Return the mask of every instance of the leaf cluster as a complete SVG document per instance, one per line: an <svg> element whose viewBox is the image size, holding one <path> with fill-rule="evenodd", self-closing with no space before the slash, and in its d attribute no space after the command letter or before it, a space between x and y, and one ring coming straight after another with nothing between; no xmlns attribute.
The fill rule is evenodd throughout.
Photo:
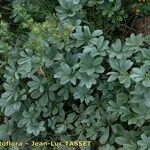
<svg viewBox="0 0 150 150"><path fill-rule="evenodd" d="M149 150L150 148L150 66L150 47L145 47L145 43L150 44L150 36L145 37L141 34L137 35L133 33L128 37L124 39L115 39L113 42L106 38L104 28L93 27L92 24L86 23L84 19L87 17L85 8L98 7L102 15L113 21L115 15L121 13L122 0L109 0L105 1L101 0L92 0L88 1L84 0L59 0L59 4L56 5L54 14L46 17L41 21L36 20L33 15L29 14L21 4L16 4L17 0L14 0L14 15L13 13L14 22L20 22L19 28L22 32L24 29L27 33L20 33L18 38L8 30L10 25L1 20L0 29L0 53L3 58L1 70L3 78L0 104L1 116L3 120L0 125L0 140L8 140L29 142L33 140L37 141L42 139L47 140L61 141L78 140L87 140L92 141L92 147L73 147L72 149L92 149L94 147L98 150ZM57 148L43 147L36 147L32 150L46 150L51 149L55 150ZM5 150L19 150L18 146L9 148L1 147ZM57 150L61 149L70 150L72 148L71 147L58 147ZM120 17L117 23L121 21Z"/></svg>

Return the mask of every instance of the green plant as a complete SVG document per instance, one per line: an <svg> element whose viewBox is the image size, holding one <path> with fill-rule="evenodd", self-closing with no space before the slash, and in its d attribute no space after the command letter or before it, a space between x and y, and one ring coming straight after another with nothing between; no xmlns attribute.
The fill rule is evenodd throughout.
<svg viewBox="0 0 150 150"><path fill-rule="evenodd" d="M147 1L139 3L139 7L138 5L140 13L143 13L145 15L149 15L150 13L149 6L150 8L150 2L147 0Z"/></svg>
<svg viewBox="0 0 150 150"><path fill-rule="evenodd" d="M149 130L150 120L150 48L145 46L145 43L149 44L150 35L145 37L141 34L137 35L133 33L128 37L124 38L124 40L115 38L111 41L105 37L105 28L97 29L97 25L93 26L91 21L84 21L88 15L86 15L87 8L99 8L104 20L112 23L116 13L124 17L121 7L122 4L120 0L98 1L92 0L88 1L84 0L59 0L60 5L56 5L56 10L55 14L50 13L49 17L45 15L39 22L41 15L37 18L29 13L26 8L20 5L14 6L13 17L15 22L19 24L18 38L15 36L8 23L1 21L1 27L0 31L1 39L0 50L2 61L3 89L0 100L1 116L3 119L0 125L0 140L7 140L28 142L35 141L43 141L52 140L56 141L83 140L93 141L90 147L84 147L80 146L76 147L32 147L33 150L46 150L51 149L56 150L65 149L81 149L79 150L94 148L100 150L138 150L150 150L150 143L149 145L150 134ZM21 147L1 147L1 149L8 150L19 150ZM120 26L121 18L117 22Z"/></svg>

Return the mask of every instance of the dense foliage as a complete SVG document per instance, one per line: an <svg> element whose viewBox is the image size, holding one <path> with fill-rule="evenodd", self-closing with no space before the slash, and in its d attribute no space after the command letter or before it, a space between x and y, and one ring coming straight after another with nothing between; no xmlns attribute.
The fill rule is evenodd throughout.
<svg viewBox="0 0 150 150"><path fill-rule="evenodd" d="M74 150L78 149L83 150L150 150L150 45L150 35L145 36L133 32L131 19L137 15L137 11L132 10L133 6L139 6L138 11L142 11L143 15L150 15L148 7L149 3L147 1L145 6L142 2L135 1L111 0L48 0L43 1L37 0L11 0L1 4L0 41L0 55L1 59L0 64L0 80L1 84L0 89L1 93L0 104L1 111L0 140L5 141L11 140L18 141L29 142L33 140L38 141L55 140L53 141L86 140L92 141L91 147L59 147L55 148L45 147L32 147L33 150L46 150L51 149L56 150ZM19 147L0 147L0 149L7 150L19 150ZM128 20L128 24L124 23Z"/></svg>

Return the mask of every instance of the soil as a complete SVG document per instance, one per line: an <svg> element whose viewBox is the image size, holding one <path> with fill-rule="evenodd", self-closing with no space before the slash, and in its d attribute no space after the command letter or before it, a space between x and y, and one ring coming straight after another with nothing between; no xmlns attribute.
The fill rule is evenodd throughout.
<svg viewBox="0 0 150 150"><path fill-rule="evenodd" d="M144 35L149 35L150 33L150 16L146 16L146 17L141 18L136 21L135 23L135 27L138 33L142 33Z"/></svg>

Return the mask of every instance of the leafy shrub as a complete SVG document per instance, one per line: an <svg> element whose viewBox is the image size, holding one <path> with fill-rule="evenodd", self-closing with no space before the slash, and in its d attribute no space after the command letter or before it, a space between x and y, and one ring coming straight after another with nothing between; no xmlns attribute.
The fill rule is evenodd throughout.
<svg viewBox="0 0 150 150"><path fill-rule="evenodd" d="M116 149L121 150L146 150L150 149L150 89L150 46L146 47L144 43L150 44L150 36L145 37L141 34L137 35L133 33L127 38L122 40L114 38L112 42L105 36L105 28L98 29L87 21L85 21L87 16L87 10L97 7L104 20L108 17L108 25L111 21L117 27L115 23L120 24L125 16L120 0L98 1L92 0L88 1L84 0L59 0L60 5L56 5L55 10L55 15L50 12L50 17L40 15L39 18L34 19L35 16L30 14L24 6L21 5L16 6L16 3L12 4L14 8L11 16L18 25L20 31L17 38L11 31L8 23L1 21L1 25L0 33L1 39L0 43L1 63L1 82L3 82L3 87L0 101L2 121L0 127L0 140L8 140L29 142L32 140L47 140L52 139L56 141L75 140L91 140L92 144L91 148L95 147L99 150L112 150ZM37 147L31 149L38 150L46 150L46 147ZM12 150L12 148L3 147L4 150ZM18 147L13 147L13 150L18 150ZM63 149L61 146L56 149ZM72 148L64 147L69 150ZM41 17L44 19L39 21ZM83 146L79 148L83 150Z"/></svg>

